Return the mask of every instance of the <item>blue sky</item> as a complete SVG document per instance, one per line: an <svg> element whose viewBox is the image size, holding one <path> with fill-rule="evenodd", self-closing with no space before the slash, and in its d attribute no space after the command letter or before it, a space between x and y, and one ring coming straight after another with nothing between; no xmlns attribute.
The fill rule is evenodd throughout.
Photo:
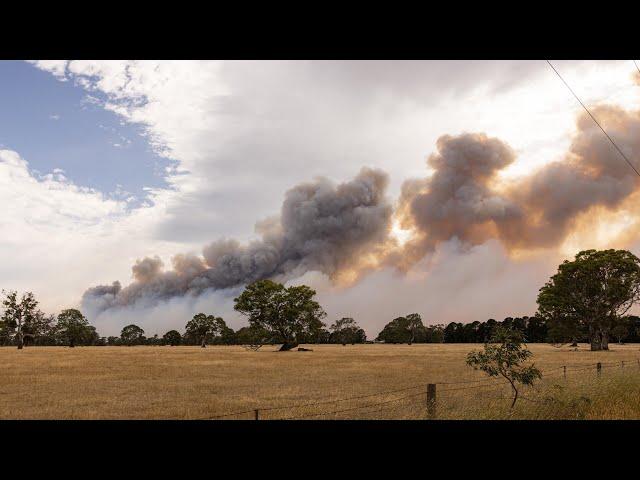
<svg viewBox="0 0 640 480"><path fill-rule="evenodd" d="M89 93L72 81L61 82L47 72L40 70L28 63L16 61L1 61L0 66L0 147L20 152L21 157L29 162L30 168L45 175L57 167L65 171L65 176L76 184L96 189L105 193L114 192L119 184L124 191L131 192L139 201L144 197L143 187L161 187L166 185L162 171L169 161L154 154L141 132L140 127L123 122L113 113L87 100ZM99 92L91 93L96 98L104 99L104 95Z"/></svg>

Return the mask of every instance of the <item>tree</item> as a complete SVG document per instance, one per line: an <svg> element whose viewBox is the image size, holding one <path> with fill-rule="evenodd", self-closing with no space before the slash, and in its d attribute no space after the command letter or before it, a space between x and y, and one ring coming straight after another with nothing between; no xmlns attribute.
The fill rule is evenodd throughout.
<svg viewBox="0 0 640 480"><path fill-rule="evenodd" d="M226 325L222 318L211 315L208 316L203 313L198 313L186 324L185 331L186 335L198 339L202 348L206 348L207 339L212 337L221 332Z"/></svg>
<svg viewBox="0 0 640 480"><path fill-rule="evenodd" d="M255 351L259 349L272 338L271 334L263 328L254 325L252 326L242 327L235 333L235 340L238 344L243 345L248 349Z"/></svg>
<svg viewBox="0 0 640 480"><path fill-rule="evenodd" d="M212 340L217 344L227 345L231 345L236 342L234 329L228 327L226 323L222 318L218 317L216 323L217 328L215 334L216 332L216 336Z"/></svg>
<svg viewBox="0 0 640 480"><path fill-rule="evenodd" d="M364 343L366 340L366 335L364 331L353 318L348 318L346 317L336 321L330 328L331 332L331 341L335 343L341 343L342 345L359 343Z"/></svg>
<svg viewBox="0 0 640 480"><path fill-rule="evenodd" d="M518 384L527 385L532 385L536 379L542 378L542 373L533 365L522 365L533 354L522 345L522 333L518 330L505 328L501 326L495 330L492 342L484 344L484 351L470 352L467 356L466 363L475 369L483 371L491 377L501 376L509 382L513 391L513 400L511 405L513 409L518 397Z"/></svg>
<svg viewBox="0 0 640 480"><path fill-rule="evenodd" d="M376 340L394 344L399 343L409 343L410 335L406 327L406 317L397 317L384 326L383 330L377 336Z"/></svg>
<svg viewBox="0 0 640 480"><path fill-rule="evenodd" d="M612 334L617 340L619 344L622 344L623 340L628 336L630 328L630 322L628 317L622 317L617 320L612 330Z"/></svg>
<svg viewBox="0 0 640 480"><path fill-rule="evenodd" d="M603 251L589 250L579 252L573 261L566 260L559 266L558 271L540 290L538 297L539 314L543 318L587 328L592 351L608 350L609 336L618 319L625 314L640 297L640 260L629 251L608 249Z"/></svg>
<svg viewBox="0 0 640 480"><path fill-rule="evenodd" d="M431 325L425 328L425 343L444 343L444 325L440 324L436 325Z"/></svg>
<svg viewBox="0 0 640 480"><path fill-rule="evenodd" d="M17 341L17 348L22 349L24 345L24 329L29 327L35 319L39 311L36 308L38 303L32 292L25 292L19 300L16 290L7 292L2 291L5 298L1 301L4 308L4 312L2 317L3 325L9 335L14 335Z"/></svg>
<svg viewBox="0 0 640 480"><path fill-rule="evenodd" d="M546 323L543 319L533 316L535 317L529 317L527 323L525 333L525 337L529 343L540 343L545 341L547 337L548 333L548 328Z"/></svg>
<svg viewBox="0 0 640 480"><path fill-rule="evenodd" d="M629 323L629 334L627 341L631 343L636 343L640 342L640 317L633 315L627 315L626 317Z"/></svg>
<svg viewBox="0 0 640 480"><path fill-rule="evenodd" d="M411 345L414 341L416 337L416 332L421 332L424 328L421 317L418 313L413 313L406 316L406 327L409 332L410 336L408 344Z"/></svg>
<svg viewBox="0 0 640 480"><path fill-rule="evenodd" d="M57 334L56 315L46 315L39 310L34 317L33 321L24 326L25 338L25 346L29 340L32 341L34 345L47 345L51 346L57 344Z"/></svg>
<svg viewBox="0 0 640 480"><path fill-rule="evenodd" d="M182 337L178 331L174 330L171 330L164 334L163 339L164 344L167 344L171 346L175 346L180 345L182 338Z"/></svg>
<svg viewBox="0 0 640 480"><path fill-rule="evenodd" d="M80 311L76 309L65 309L57 316L56 335L62 343L67 345L72 348L77 344L84 344L91 343L97 335L95 328L89 325L88 321Z"/></svg>
<svg viewBox="0 0 640 480"><path fill-rule="evenodd" d="M139 344L143 343L145 338L144 335L144 330L138 326L134 324L129 325L124 327L121 332L120 337L123 343L128 346Z"/></svg>
<svg viewBox="0 0 640 480"><path fill-rule="evenodd" d="M403 317L397 317L386 325L377 337L377 341L383 341L386 343L406 343L411 345L418 335L422 341L426 341L427 333L419 314L414 313Z"/></svg>
<svg viewBox="0 0 640 480"><path fill-rule="evenodd" d="M320 320L327 315L315 299L316 291L305 285L286 287L270 280L261 280L248 285L239 297L235 298L235 310L248 317L250 325L260 328L267 332L272 338L282 342L281 351L287 351L297 346L303 337L312 335L325 325Z"/></svg>
<svg viewBox="0 0 640 480"><path fill-rule="evenodd" d="M562 345L568 343L573 347L577 347L579 341L585 338L584 329L576 317L570 317L558 318L556 317L547 319L548 331L547 338L550 343Z"/></svg>
<svg viewBox="0 0 640 480"><path fill-rule="evenodd" d="M444 332L444 343L463 343L463 324L454 322L451 322L445 327Z"/></svg>

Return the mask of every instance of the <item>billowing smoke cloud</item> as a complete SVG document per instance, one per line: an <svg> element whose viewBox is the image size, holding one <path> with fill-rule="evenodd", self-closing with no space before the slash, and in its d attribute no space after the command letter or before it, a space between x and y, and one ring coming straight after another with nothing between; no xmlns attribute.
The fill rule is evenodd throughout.
<svg viewBox="0 0 640 480"><path fill-rule="evenodd" d="M165 271L159 257L141 259L132 267L134 282L123 289L118 281L109 286L98 286L87 290L83 296L83 307L93 312L99 312L113 308L135 305L153 305L159 301L189 295L196 296L208 290L219 290L239 286L259 279L272 278L283 280L299 276L308 271L319 271L333 278L344 270L358 269L362 257L384 248L388 240L393 210L384 195L389 179L383 171L364 168L353 180L336 186L325 178L296 186L287 192L279 218L261 222L255 227L261 238L245 246L234 240L225 239L214 242L203 249L203 257L191 255L177 255L172 260L172 270Z"/></svg>
<svg viewBox="0 0 640 480"><path fill-rule="evenodd" d="M473 245L483 243L495 233L494 224L517 218L521 215L520 208L507 198L495 192L490 185L499 171L513 162L516 156L511 148L496 138L490 138L483 134L465 134L454 137L446 135L439 138L437 142L438 152L429 157L428 163L435 171L431 178L404 182L398 213L402 228L413 229L418 233L405 247L402 262L405 266L419 260L426 252L431 251L440 243L455 237L464 243Z"/></svg>
<svg viewBox="0 0 640 480"><path fill-rule="evenodd" d="M365 168L351 181L336 186L325 178L298 185L287 192L279 217L267 219L255 225L259 239L245 245L233 239L222 239L204 247L202 255L176 255L170 269L166 271L159 257L146 257L132 267L134 282L123 289L120 282L88 289L83 296L83 307L95 313L126 307L144 308L166 300L199 297L202 293L236 288L259 279L269 278L285 281L302 277L310 272L320 272L334 282L344 276L352 280L373 266L394 267L407 271L428 254L452 243L468 251L491 240L501 243L506 252L554 247L562 243L585 215L596 209L613 210L621 206L638 189L639 179L589 117L584 114L578 118L576 134L566 155L521 178L505 182L498 174L516 160L516 154L506 143L481 133L441 136L436 143L437 151L427 159L434 172L429 178L406 180L394 215L403 228L411 230L414 235L402 246L398 246L390 235L394 211L385 196L388 178L384 172ZM640 151L640 115L617 108L601 106L594 109L594 114L631 159L637 159Z"/></svg>
<svg viewBox="0 0 640 480"><path fill-rule="evenodd" d="M502 187L497 174L514 161L515 155L509 146L497 139L481 134L468 134L440 137L437 143L437 152L429 157L428 163L435 171L430 178L405 181L396 215L404 228L414 230L416 234L395 257L399 264L405 268L435 249L439 243L455 238L469 246L482 244L491 238L499 239L508 249L526 249L552 247L562 242L571 231L579 217L595 207L615 209L638 188L638 177L586 114L578 118L576 135L565 158L548 164L527 176ZM595 109L595 115L631 158L640 150L640 116L621 109L603 106Z"/></svg>

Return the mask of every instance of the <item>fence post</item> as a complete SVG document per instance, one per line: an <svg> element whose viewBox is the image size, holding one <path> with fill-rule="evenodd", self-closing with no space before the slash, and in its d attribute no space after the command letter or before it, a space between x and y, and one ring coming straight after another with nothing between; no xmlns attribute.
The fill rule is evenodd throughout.
<svg viewBox="0 0 640 480"><path fill-rule="evenodd" d="M564 379L566 380L567 376L567 373L566 366L563 366Z"/></svg>
<svg viewBox="0 0 640 480"><path fill-rule="evenodd" d="M254 411L255 415L255 420L259 420L259 409L255 409Z"/></svg>
<svg viewBox="0 0 640 480"><path fill-rule="evenodd" d="M601 375L601 371L602 367L601 362L598 362L596 366L597 366L597 376L600 377Z"/></svg>
<svg viewBox="0 0 640 480"><path fill-rule="evenodd" d="M624 363L626 362L622 361L621 362L621 368L623 371L624 367Z"/></svg>
<svg viewBox="0 0 640 480"><path fill-rule="evenodd" d="M436 384L427 384L427 413L429 419L436 419Z"/></svg>

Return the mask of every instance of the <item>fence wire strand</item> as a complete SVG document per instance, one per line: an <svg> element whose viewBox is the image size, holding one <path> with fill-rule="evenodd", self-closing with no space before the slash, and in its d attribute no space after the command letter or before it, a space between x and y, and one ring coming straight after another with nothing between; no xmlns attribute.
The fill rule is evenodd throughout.
<svg viewBox="0 0 640 480"><path fill-rule="evenodd" d="M367 394L313 402L256 408L207 417L210 420L227 418L252 413L258 411L263 412L279 410L292 410L339 403L408 391L426 387L430 383L423 383L392 390L383 391ZM368 409L375 407L382 406L382 408L364 413L372 413L388 409L390 405L412 398L422 397L426 396L426 392L421 392L407 395L394 399L325 412L317 412L301 415L295 415L279 418L272 420L291 420L318 417ZM450 385L454 387L438 389L438 392L445 392L469 390L475 390L468 395L484 394L475 389L508 387L501 378L490 377L476 380L469 380L454 382L432 382L438 385ZM542 370L543 378L555 377L561 375L568 377L568 373L598 368L621 367L627 361L630 369L634 359L616 362L565 365ZM534 399L520 395L518 398L528 402L542 404L550 404L554 402L564 404L563 402L552 397L541 399ZM512 397L504 396L489 397L482 395L482 399L497 400L512 400ZM640 360L637 364L640 368Z"/></svg>

